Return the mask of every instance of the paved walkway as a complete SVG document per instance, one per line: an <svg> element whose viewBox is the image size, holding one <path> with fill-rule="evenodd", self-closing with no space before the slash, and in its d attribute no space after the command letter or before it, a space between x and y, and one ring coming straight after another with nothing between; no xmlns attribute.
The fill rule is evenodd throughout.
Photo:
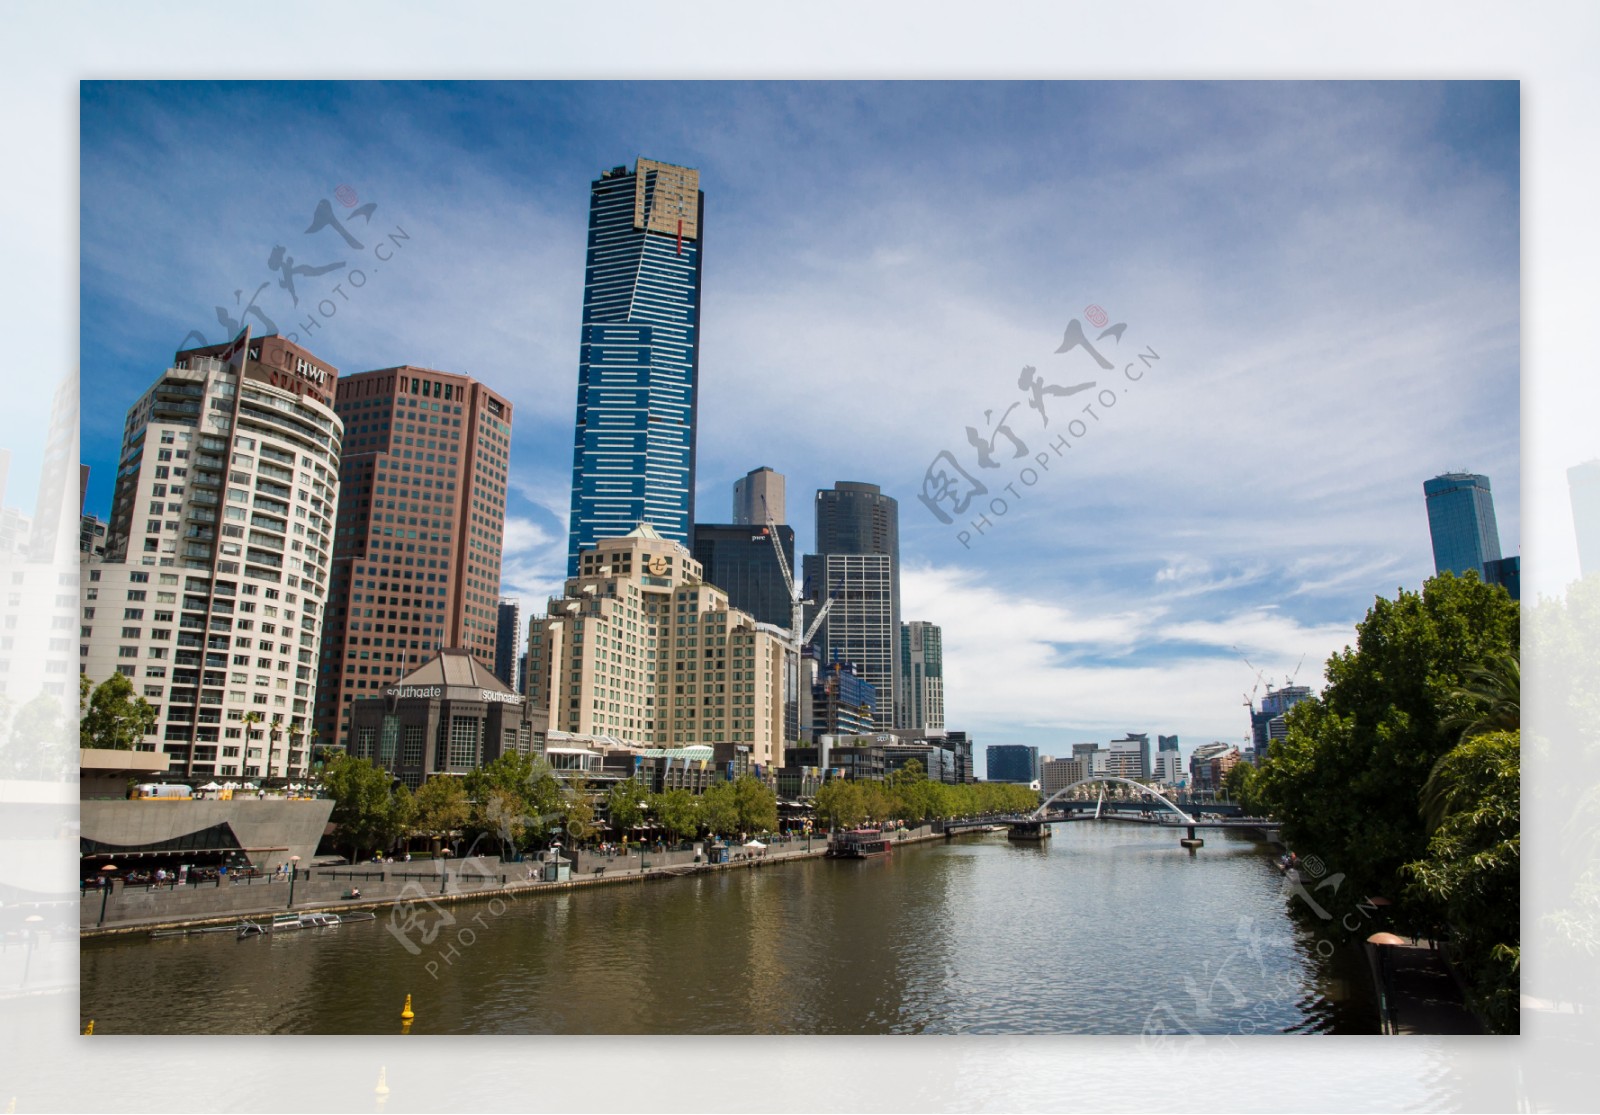
<svg viewBox="0 0 1600 1115"><path fill-rule="evenodd" d="M1390 1015L1398 1035L1419 1035L1481 1034L1485 1032L1476 1017L1464 1003L1462 992L1437 949L1427 944L1383 946L1380 950L1387 975Z"/></svg>

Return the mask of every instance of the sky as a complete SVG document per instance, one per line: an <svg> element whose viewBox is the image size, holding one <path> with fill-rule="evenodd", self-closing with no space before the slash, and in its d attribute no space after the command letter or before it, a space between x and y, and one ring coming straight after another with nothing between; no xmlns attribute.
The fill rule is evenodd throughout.
<svg viewBox="0 0 1600 1115"><path fill-rule="evenodd" d="M470 375L506 394L516 406L502 591L536 614L563 580L589 181L640 156L699 169L705 205L697 502L700 521L727 521L733 481L760 464L783 472L799 551L810 547L812 492L840 480L875 482L900 501L902 615L944 628L947 723L986 743L1034 743L1047 755L1133 731L1242 743L1250 730L1244 702L1289 679L1319 687L1326 656L1345 647L1375 596L1416 588L1433 572L1421 482L1459 468L1491 476L1503 552L1520 552L1519 93L1515 82L1244 82L268 84L86 82L81 86L80 301L83 459L92 467L87 511L107 511L124 412L194 331L213 342L246 304L346 374L405 362ZM918 498L936 460L952 461L987 490L948 524ZM296 280L297 306L267 263L280 245L303 267L347 266ZM1024 367L1049 387L1095 386L1032 404L1018 381ZM1056 352L1075 320L1112 369L1080 349ZM325 198L358 248L312 218ZM966 429L995 442L984 469Z"/></svg>

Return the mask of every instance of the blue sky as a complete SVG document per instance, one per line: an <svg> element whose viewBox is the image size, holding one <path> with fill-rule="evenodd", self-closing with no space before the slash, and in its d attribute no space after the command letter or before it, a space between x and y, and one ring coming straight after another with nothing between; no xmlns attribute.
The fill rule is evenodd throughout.
<svg viewBox="0 0 1600 1115"><path fill-rule="evenodd" d="M275 281L266 259L281 244L304 266L347 261L342 272L298 279L299 308L274 284L255 303L288 333L325 297L334 308L301 341L346 373L408 362L474 375L517 404L504 589L537 612L563 574L588 182L602 170L644 156L699 168L706 202L698 494L701 520L725 519L733 480L758 464L784 472L800 548L811 542L810 493L839 479L875 481L901 501L904 615L945 627L949 722L985 742L1034 742L1049 754L1132 730L1241 742L1255 670L1318 685L1325 656L1344 645L1374 596L1418 585L1432 570L1421 484L1428 475L1463 467L1492 476L1504 551L1519 552L1519 103L1516 83L810 83L246 84L85 83L81 106L81 308L84 458L92 467L88 509L105 513L123 414L191 329L219 338L214 310ZM925 469L943 449L997 493L1008 480L1023 494L966 545L917 500ZM964 431L1020 402L1008 421L1033 458L1074 418L1086 431L1028 488L1002 437L996 471L978 469ZM1126 326L1111 374L1056 349L1068 323L1096 305ZM376 210L348 225L359 252L328 229L306 234L316 206L343 184ZM1095 390L1048 402L1049 432L1017 388L1024 364L1053 384L1097 380ZM1161 356L1136 382L1120 375L1124 360L1149 349ZM374 241L399 227L407 236L380 267L370 258ZM360 265L365 285L333 287ZM1115 384L1113 407L1090 401Z"/></svg>

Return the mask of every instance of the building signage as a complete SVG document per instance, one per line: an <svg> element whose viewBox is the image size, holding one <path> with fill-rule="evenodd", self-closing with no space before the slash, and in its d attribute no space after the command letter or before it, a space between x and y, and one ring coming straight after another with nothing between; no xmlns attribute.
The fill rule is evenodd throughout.
<svg viewBox="0 0 1600 1115"><path fill-rule="evenodd" d="M522 704L523 697L517 694L480 688L476 689L453 686L447 688L439 686L407 686L390 687L384 691L384 696L393 699L412 699L435 700L441 699L462 700L480 700L487 703Z"/></svg>

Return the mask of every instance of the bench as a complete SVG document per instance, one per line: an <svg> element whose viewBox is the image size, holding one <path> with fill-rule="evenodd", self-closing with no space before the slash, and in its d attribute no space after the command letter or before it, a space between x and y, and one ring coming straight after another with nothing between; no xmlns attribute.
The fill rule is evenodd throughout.
<svg viewBox="0 0 1600 1115"><path fill-rule="evenodd" d="M596 876L603 875L606 869L606 865L602 864L592 868L592 874Z"/></svg>

